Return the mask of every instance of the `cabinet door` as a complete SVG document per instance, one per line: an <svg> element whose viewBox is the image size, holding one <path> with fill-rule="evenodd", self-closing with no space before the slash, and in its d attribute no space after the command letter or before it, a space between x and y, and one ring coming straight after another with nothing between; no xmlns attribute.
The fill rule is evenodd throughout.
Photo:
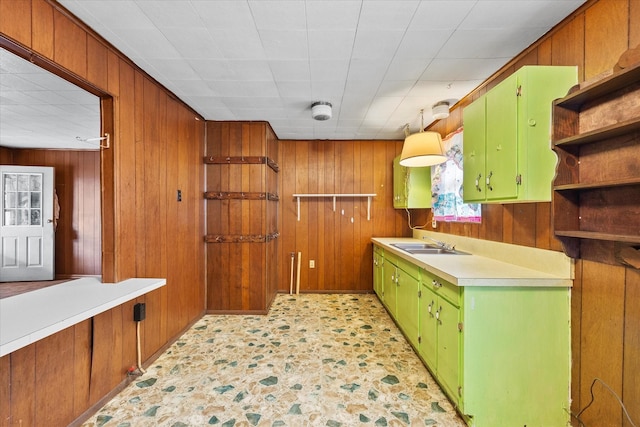
<svg viewBox="0 0 640 427"><path fill-rule="evenodd" d="M438 324L437 339L437 376L449 393L457 405L459 396L458 389L460 382L459 376L460 372L460 346L461 334L458 327L460 314L460 310L443 298L439 297L437 303L437 309L435 315Z"/></svg>
<svg viewBox="0 0 640 427"><path fill-rule="evenodd" d="M418 348L420 354L430 369L436 373L437 351L437 322L435 318L435 312L437 309L437 296L430 290L426 287L422 285L422 295L420 299L419 333L420 337Z"/></svg>
<svg viewBox="0 0 640 427"><path fill-rule="evenodd" d="M518 191L516 179L518 168L518 159L517 155L518 139L518 74L514 73L486 94L486 177L485 182L486 186L487 200L513 199L517 197Z"/></svg>
<svg viewBox="0 0 640 427"><path fill-rule="evenodd" d="M383 264L384 260L383 256L374 249L373 260L373 285L374 291L381 300L383 299Z"/></svg>
<svg viewBox="0 0 640 427"><path fill-rule="evenodd" d="M419 281L401 269L398 269L397 304L396 310L398 323L408 339L414 347L418 348L419 324L419 305L418 292L420 288Z"/></svg>
<svg viewBox="0 0 640 427"><path fill-rule="evenodd" d="M406 194L408 174L408 168L404 167L399 164L400 156L399 156L394 159L393 166L393 181L394 197L393 204L394 208L398 208L402 209L407 207L407 194Z"/></svg>
<svg viewBox="0 0 640 427"><path fill-rule="evenodd" d="M464 108L463 113L464 126L463 141L463 198L465 202L475 202L482 201L486 198L485 181L485 145L486 139L485 104L486 100L484 96Z"/></svg>
<svg viewBox="0 0 640 427"><path fill-rule="evenodd" d="M396 317L396 304L397 272L398 270L396 266L392 264L389 260L385 259L383 266L383 303L394 318Z"/></svg>

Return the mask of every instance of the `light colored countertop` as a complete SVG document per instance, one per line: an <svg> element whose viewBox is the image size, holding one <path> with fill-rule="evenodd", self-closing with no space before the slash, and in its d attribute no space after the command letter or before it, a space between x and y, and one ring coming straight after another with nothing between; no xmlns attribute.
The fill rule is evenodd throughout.
<svg viewBox="0 0 640 427"><path fill-rule="evenodd" d="M103 283L95 278L83 278L6 298L0 300L0 357L19 349L105 311L166 285L166 279L152 278L135 278L116 283Z"/></svg>
<svg viewBox="0 0 640 427"><path fill-rule="evenodd" d="M562 253L538 249L449 235L441 233L420 232L414 234L414 238L372 238L374 244L383 247L385 252L390 252L458 286L485 286L546 287L571 287L573 282L573 262ZM431 240L422 240L423 236L456 245L456 250L468 252L470 255L436 254L412 254L390 245L394 243L404 242L432 244ZM507 258L510 262L502 260Z"/></svg>

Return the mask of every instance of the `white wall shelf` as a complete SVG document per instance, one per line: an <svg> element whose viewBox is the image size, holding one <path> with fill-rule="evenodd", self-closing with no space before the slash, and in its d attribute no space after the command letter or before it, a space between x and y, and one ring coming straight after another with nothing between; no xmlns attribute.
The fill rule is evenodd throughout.
<svg viewBox="0 0 640 427"><path fill-rule="evenodd" d="M355 194L347 193L317 193L315 194L293 194L297 201L297 220L300 221L300 202L301 198L324 198L328 197L333 199L333 211L336 212L336 198L344 198L367 197L367 220L370 220L370 215L371 203L372 197L374 197L378 194L372 193L353 193Z"/></svg>

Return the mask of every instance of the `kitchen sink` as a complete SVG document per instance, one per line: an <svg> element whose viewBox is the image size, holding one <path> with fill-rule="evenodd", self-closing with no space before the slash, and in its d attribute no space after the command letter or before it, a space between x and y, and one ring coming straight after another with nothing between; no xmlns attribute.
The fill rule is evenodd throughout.
<svg viewBox="0 0 640 427"><path fill-rule="evenodd" d="M418 243L393 243L390 245L395 247L411 254L441 254L464 255L468 255L468 253L438 246L434 244Z"/></svg>

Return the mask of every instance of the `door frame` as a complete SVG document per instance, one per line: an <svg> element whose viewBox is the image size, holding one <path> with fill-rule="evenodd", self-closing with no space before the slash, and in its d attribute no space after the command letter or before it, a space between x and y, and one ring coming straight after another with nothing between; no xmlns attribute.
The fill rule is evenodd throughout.
<svg viewBox="0 0 640 427"><path fill-rule="evenodd" d="M102 247L101 266L102 283L115 283L118 278L116 272L115 243L115 204L114 147L117 142L114 121L114 105L113 96L89 82L85 79L69 71L58 64L0 34L0 46L20 57L48 71L93 94L100 98L101 120L101 135L108 133L110 137L110 148L100 148L100 174L101 194L100 198L101 210L101 243Z"/></svg>

